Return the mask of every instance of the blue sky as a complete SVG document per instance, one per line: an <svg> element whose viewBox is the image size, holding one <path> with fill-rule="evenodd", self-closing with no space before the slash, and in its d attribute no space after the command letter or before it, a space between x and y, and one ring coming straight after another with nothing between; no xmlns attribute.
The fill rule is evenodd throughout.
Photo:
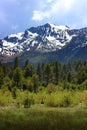
<svg viewBox="0 0 87 130"><path fill-rule="evenodd" d="M8 35L8 34L20 32L24 31L26 29L31 27L32 26L36 26L41 25L48 22L51 23L58 25L66 25L70 27L71 28L78 28L87 27L87 0L0 0L0 38L2 38Z"/></svg>

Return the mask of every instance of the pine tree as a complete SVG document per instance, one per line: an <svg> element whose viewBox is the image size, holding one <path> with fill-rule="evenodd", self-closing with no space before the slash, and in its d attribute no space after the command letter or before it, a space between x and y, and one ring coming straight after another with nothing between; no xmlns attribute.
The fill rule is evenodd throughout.
<svg viewBox="0 0 87 130"><path fill-rule="evenodd" d="M77 80L77 83L80 84L84 82L86 79L87 81L87 74L85 70L85 67L84 66L80 68L79 69L76 76Z"/></svg>
<svg viewBox="0 0 87 130"><path fill-rule="evenodd" d="M45 63L44 74L45 86L47 86L50 82L51 71L50 64L48 62L46 65Z"/></svg>
<svg viewBox="0 0 87 130"><path fill-rule="evenodd" d="M24 72L24 76L25 78L29 77L33 77L31 76L35 73L35 69L33 65L29 64L25 67Z"/></svg>
<svg viewBox="0 0 87 130"><path fill-rule="evenodd" d="M57 85L59 81L61 68L60 62L59 64L56 60L56 62L54 62L53 67L54 79L54 83Z"/></svg>
<svg viewBox="0 0 87 130"><path fill-rule="evenodd" d="M18 64L19 60L18 62L18 58L17 56L14 60L13 69L16 69L17 68L19 63Z"/></svg>
<svg viewBox="0 0 87 130"><path fill-rule="evenodd" d="M0 88L1 88L4 81L4 73L2 67L0 67Z"/></svg>
<svg viewBox="0 0 87 130"><path fill-rule="evenodd" d="M42 76L42 85L44 85L45 77L45 70L44 72L45 68L45 64L43 63L41 64Z"/></svg>
<svg viewBox="0 0 87 130"><path fill-rule="evenodd" d="M14 70L13 75L13 80L17 88L18 86L20 89L21 86L20 85L22 78L22 73L20 68L18 67Z"/></svg>
<svg viewBox="0 0 87 130"><path fill-rule="evenodd" d="M37 74L39 78L39 81L42 82L42 71L41 66L42 65L38 64L37 69Z"/></svg>
<svg viewBox="0 0 87 130"><path fill-rule="evenodd" d="M29 63L29 62L28 58L25 62L24 68L26 68Z"/></svg>
<svg viewBox="0 0 87 130"><path fill-rule="evenodd" d="M67 82L71 82L73 77L71 71L68 71L66 75L67 76L66 80L67 78Z"/></svg>
<svg viewBox="0 0 87 130"><path fill-rule="evenodd" d="M5 63L4 65L3 63L2 69L3 67L4 76L5 78L6 74L7 76L10 70L9 66L7 66L9 65Z"/></svg>
<svg viewBox="0 0 87 130"><path fill-rule="evenodd" d="M36 74L35 73L32 77L32 81L34 85L34 92L36 93L38 89L39 79L38 80L38 75Z"/></svg>
<svg viewBox="0 0 87 130"><path fill-rule="evenodd" d="M75 70L76 71L80 71L78 70L82 67L82 63L81 60L78 60L74 62Z"/></svg>

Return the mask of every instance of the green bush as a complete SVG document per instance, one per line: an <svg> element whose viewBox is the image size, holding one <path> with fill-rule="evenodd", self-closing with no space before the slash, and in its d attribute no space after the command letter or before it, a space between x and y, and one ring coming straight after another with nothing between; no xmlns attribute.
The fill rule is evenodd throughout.
<svg viewBox="0 0 87 130"><path fill-rule="evenodd" d="M24 108L30 108L32 104L33 105L34 104L34 100L32 99L26 98L24 101Z"/></svg>
<svg viewBox="0 0 87 130"><path fill-rule="evenodd" d="M58 87L53 84L49 84L47 87L47 91L49 94L56 91L56 87Z"/></svg>
<svg viewBox="0 0 87 130"><path fill-rule="evenodd" d="M67 107L71 104L70 97L68 96L64 96L63 103L62 101L62 106Z"/></svg>

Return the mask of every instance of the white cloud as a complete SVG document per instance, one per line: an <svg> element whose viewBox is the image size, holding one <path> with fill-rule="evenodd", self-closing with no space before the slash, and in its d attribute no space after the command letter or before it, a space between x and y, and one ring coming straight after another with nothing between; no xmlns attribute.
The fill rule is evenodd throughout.
<svg viewBox="0 0 87 130"><path fill-rule="evenodd" d="M54 0L47 0L47 3L50 3Z"/></svg>
<svg viewBox="0 0 87 130"><path fill-rule="evenodd" d="M44 12L36 10L35 11L34 9L33 14L32 20L38 21L42 21L43 19L47 17L48 19L49 15L49 12Z"/></svg>
<svg viewBox="0 0 87 130"><path fill-rule="evenodd" d="M66 10L64 11L71 11L69 10L73 9L74 3L75 5L75 0L66 0L65 4L64 1L64 0L62 1L62 5L64 3L64 8L62 8Z"/></svg>
<svg viewBox="0 0 87 130"><path fill-rule="evenodd" d="M34 10L33 13L32 20L37 21L41 21L45 18L47 18L52 17L52 16L57 14L58 15L62 15L64 12L64 14L67 13L72 9L75 2L75 0L56 0L54 3L53 0L46 0L48 1L43 4L46 5L43 10ZM51 8L46 8L48 6Z"/></svg>
<svg viewBox="0 0 87 130"><path fill-rule="evenodd" d="M48 11L52 14L57 14L55 13L61 14L59 13L63 14L64 12L64 14L69 12L73 7L75 0L58 0L51 5L51 9Z"/></svg>

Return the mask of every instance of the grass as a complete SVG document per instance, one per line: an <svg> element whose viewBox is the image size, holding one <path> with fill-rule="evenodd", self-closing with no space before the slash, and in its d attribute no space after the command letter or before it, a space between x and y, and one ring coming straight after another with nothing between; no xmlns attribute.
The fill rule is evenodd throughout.
<svg viewBox="0 0 87 130"><path fill-rule="evenodd" d="M55 92L49 93L48 91L44 90L41 91L35 94L36 93L31 93L27 91L21 91L17 90L16 93L16 98L13 97L11 92L8 91L3 89L3 90L0 91L0 130L87 130L87 90L83 91L66 91L68 90L60 91L60 90ZM24 104L28 104L26 103L30 104L29 108L24 108Z"/></svg>
<svg viewBox="0 0 87 130"><path fill-rule="evenodd" d="M0 111L0 130L86 130L87 128L87 109L85 108L86 109L66 108L52 108L48 107L38 106L35 105L35 106L25 109L27 108L9 108L1 110Z"/></svg>

